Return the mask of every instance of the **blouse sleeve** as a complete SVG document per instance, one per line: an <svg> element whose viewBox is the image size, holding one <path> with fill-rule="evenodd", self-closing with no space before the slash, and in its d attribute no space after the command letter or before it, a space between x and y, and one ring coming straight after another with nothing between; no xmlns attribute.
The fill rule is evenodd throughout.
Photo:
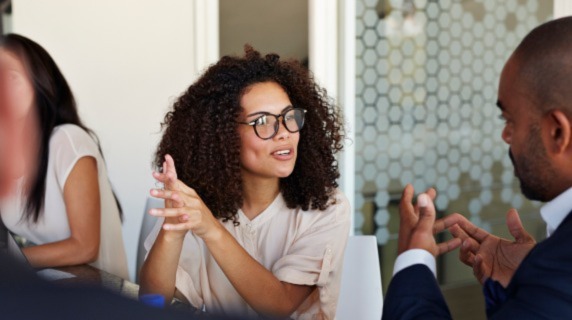
<svg viewBox="0 0 572 320"><path fill-rule="evenodd" d="M335 196L336 202L324 211L318 211L304 212L313 216L313 220L300 234L291 245L284 256L279 259L272 268L272 272L282 281L302 285L316 285L320 287L325 287L334 283L335 288L339 287L339 283L344 252L349 234L350 222L350 207L347 199L339 192Z"/></svg>
<svg viewBox="0 0 572 320"><path fill-rule="evenodd" d="M97 145L90 135L82 129L74 125L64 125L57 128L50 141L50 153L53 153L55 164L54 166L56 179L59 187L62 191L66 181L73 168L78 160L86 156L90 156L96 159L99 152Z"/></svg>
<svg viewBox="0 0 572 320"><path fill-rule="evenodd" d="M194 307L199 309L203 307L204 301L201 292L201 283L204 277L200 270L204 268L203 258L200 253L202 252L200 242L191 232L188 232L184 239L183 245L176 273L176 281L175 286L188 300ZM159 218L144 242L144 246L146 251L146 258L158 235L164 222L164 218Z"/></svg>
<svg viewBox="0 0 572 320"><path fill-rule="evenodd" d="M208 285L208 278L206 274L204 260L202 254L203 250L200 245L200 240L190 232L188 232L185 238L179 263L176 273L176 287L188 300L195 308L200 309L203 307L204 299L202 292L202 285Z"/></svg>

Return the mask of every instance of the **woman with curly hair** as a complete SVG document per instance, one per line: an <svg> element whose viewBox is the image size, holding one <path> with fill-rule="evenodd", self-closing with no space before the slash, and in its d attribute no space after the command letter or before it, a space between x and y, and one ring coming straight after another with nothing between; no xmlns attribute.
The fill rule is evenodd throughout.
<svg viewBox="0 0 572 320"><path fill-rule="evenodd" d="M164 189L152 189L151 195L165 200L166 208L150 210L149 214L161 217L146 242L148 255L141 271L141 293L160 293L169 301L174 297L186 300L195 307L209 312L258 317L289 317L299 319L334 319L338 297L343 256L350 226L350 209L347 199L337 188L338 169L335 153L342 149L343 127L337 109L328 99L325 91L315 84L310 73L295 61L281 61L276 53L264 56L247 46L245 57L224 57L210 68L175 102L173 110L166 115L164 125L165 131L156 154L155 165L163 170L152 175L164 185Z"/></svg>

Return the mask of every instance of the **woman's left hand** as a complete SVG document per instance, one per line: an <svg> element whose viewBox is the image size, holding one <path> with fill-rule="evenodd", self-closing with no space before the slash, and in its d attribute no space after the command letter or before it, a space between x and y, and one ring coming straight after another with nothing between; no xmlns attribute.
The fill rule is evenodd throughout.
<svg viewBox="0 0 572 320"><path fill-rule="evenodd" d="M221 236L222 226L202 200L195 190L176 178L176 172L173 159L168 155L166 155L166 167L165 173L154 173L154 177L160 182L164 183L165 189L152 189L150 194L154 197L166 200L166 203L170 202L170 207L164 208L151 209L149 213L155 216L170 218L168 222L162 225L165 230L189 230L206 241L216 239ZM172 223L177 220L179 223Z"/></svg>

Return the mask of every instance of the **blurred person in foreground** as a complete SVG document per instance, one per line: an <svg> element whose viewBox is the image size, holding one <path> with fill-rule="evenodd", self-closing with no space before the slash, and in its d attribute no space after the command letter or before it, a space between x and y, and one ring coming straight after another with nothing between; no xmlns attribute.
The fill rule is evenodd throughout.
<svg viewBox="0 0 572 320"><path fill-rule="evenodd" d="M104 160L98 143L92 131L85 126L80 119L72 92L66 80L56 64L46 50L34 41L16 34L5 35L0 44L0 64L2 64L5 99L9 104L3 121L10 124L15 143L22 146L19 151L28 153L12 152L8 161L15 161L18 168L2 179L17 179L16 183L4 189L5 197L0 202L1 219L11 232L23 237L35 245L23 248L23 252L31 265L38 268L88 264L126 279L128 278L127 262L123 242L119 207L110 185Z"/></svg>
<svg viewBox="0 0 572 320"><path fill-rule="evenodd" d="M86 285L63 286L40 279L29 266L22 265L6 252L0 249L0 314L2 319L115 319L215 319L204 315L191 314L180 310L164 310L144 305L136 301L120 296L105 289ZM10 65L3 64L0 59L0 199L10 196L10 192L17 183L17 178L26 172L22 162L26 163L28 167L35 164L34 146L28 131L19 129L18 122L14 120L17 99L8 99L8 92L12 89L5 77L10 77Z"/></svg>
<svg viewBox="0 0 572 320"><path fill-rule="evenodd" d="M547 202L539 211L547 226L547 239L537 244L523 227L518 214L513 208L506 215L508 229L516 240L501 239L475 226L460 214L453 214L435 222L434 191L419 195L416 206L412 206L413 188L406 186L400 208L399 255L395 264L394 275L387 293L383 313L383 319L446 318L451 317L435 278L435 256L461 246L460 257L463 262L472 267L475 275L483 285L488 317L493 319L526 318L572 318L572 91L570 87L572 78L572 16L546 23L532 30L523 40L508 60L501 74L497 104L505 121L502 138L509 146L509 153L523 194L529 199ZM448 228L455 237L447 243L436 244L433 234Z"/></svg>

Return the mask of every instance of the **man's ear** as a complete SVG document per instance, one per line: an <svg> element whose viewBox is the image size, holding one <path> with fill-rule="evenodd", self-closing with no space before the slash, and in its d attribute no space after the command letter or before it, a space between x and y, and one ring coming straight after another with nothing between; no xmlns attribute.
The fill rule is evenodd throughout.
<svg viewBox="0 0 572 320"><path fill-rule="evenodd" d="M571 146L572 139L572 129L571 127L572 123L565 113L559 110L554 110L549 112L547 120L550 136L549 149L555 153L561 153L568 152L572 151L572 144Z"/></svg>

